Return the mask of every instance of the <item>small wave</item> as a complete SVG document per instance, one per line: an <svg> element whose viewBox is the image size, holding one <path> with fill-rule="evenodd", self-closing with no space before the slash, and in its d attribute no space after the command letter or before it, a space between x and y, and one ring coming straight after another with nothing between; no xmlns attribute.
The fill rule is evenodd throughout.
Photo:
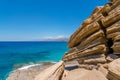
<svg viewBox="0 0 120 80"><path fill-rule="evenodd" d="M51 61L49 62L42 62L34 64L33 63L28 65L25 65L17 69L18 70L26 70L33 67L38 66L44 66L54 64L57 62Z"/></svg>
<svg viewBox="0 0 120 80"><path fill-rule="evenodd" d="M28 69L32 67L39 66L43 65L41 64L34 64L30 65L24 66L20 68L17 69L20 70L24 70Z"/></svg>

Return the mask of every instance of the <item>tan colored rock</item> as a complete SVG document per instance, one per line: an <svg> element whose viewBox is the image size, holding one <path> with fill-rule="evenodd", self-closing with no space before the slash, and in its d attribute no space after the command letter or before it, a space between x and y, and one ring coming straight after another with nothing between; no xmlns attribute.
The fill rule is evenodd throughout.
<svg viewBox="0 0 120 80"><path fill-rule="evenodd" d="M108 16L108 12L109 13L111 9L111 5L109 4L108 4L104 5L105 6L101 9L101 13L104 15L102 16Z"/></svg>
<svg viewBox="0 0 120 80"><path fill-rule="evenodd" d="M69 51L63 56L62 60L66 62L67 61L73 60L74 57L75 59L78 55L76 54L79 52L77 48L75 47L73 48ZM72 58L68 56L71 56L72 54Z"/></svg>
<svg viewBox="0 0 120 80"><path fill-rule="evenodd" d="M109 0L114 3L115 2L120 0Z"/></svg>
<svg viewBox="0 0 120 80"><path fill-rule="evenodd" d="M106 54L106 50L107 52L106 47L105 45L99 45L97 46L96 46L90 49L86 50L82 52L80 52L78 53L78 57L82 57L94 54Z"/></svg>
<svg viewBox="0 0 120 80"><path fill-rule="evenodd" d="M115 42L112 47L114 51L114 54L120 54L120 42Z"/></svg>
<svg viewBox="0 0 120 80"><path fill-rule="evenodd" d="M120 4L118 4L118 5L114 7L114 9L109 12L109 15L113 14L117 12L119 12L120 6ZM113 6L114 5L110 6L113 7Z"/></svg>
<svg viewBox="0 0 120 80"><path fill-rule="evenodd" d="M120 21L119 21L115 23L111 26L106 29L107 38L110 39L111 37L114 41L114 38L120 34Z"/></svg>
<svg viewBox="0 0 120 80"><path fill-rule="evenodd" d="M106 6L100 6L96 7L94 11L92 13L90 17L83 22L83 24L89 24L93 22L97 22L101 20L103 18L105 17L103 16L107 16L108 12L112 9L111 8L109 4L104 5Z"/></svg>
<svg viewBox="0 0 120 80"><path fill-rule="evenodd" d="M104 69L104 65L101 64L98 69L98 71L100 71L106 78L108 74L108 71L105 67Z"/></svg>
<svg viewBox="0 0 120 80"><path fill-rule="evenodd" d="M103 17L104 18L105 17L101 14L103 13L95 13L97 14L92 14L89 18L84 21L83 24L90 24L91 23L100 21Z"/></svg>
<svg viewBox="0 0 120 80"><path fill-rule="evenodd" d="M82 40L87 37L99 30L100 28L99 24L96 22L94 23L92 23L86 26L82 29L81 28L80 32L76 35L75 36L72 40L71 38L68 45L70 48L75 46L81 43Z"/></svg>
<svg viewBox="0 0 120 80"><path fill-rule="evenodd" d="M91 16L95 14L99 14L103 8L105 6L97 6L93 11L91 15Z"/></svg>
<svg viewBox="0 0 120 80"><path fill-rule="evenodd" d="M120 80L120 59L117 59L115 60L108 65L108 72L109 70L108 75L108 79L111 80Z"/></svg>
<svg viewBox="0 0 120 80"><path fill-rule="evenodd" d="M85 49L83 50L88 49L90 48L101 44L105 44L106 43L106 39L103 37L105 36L103 31L101 30L97 32L92 35L84 40L83 40L81 44L77 46L77 49L80 50Z"/></svg>
<svg viewBox="0 0 120 80"><path fill-rule="evenodd" d="M85 58L83 63L86 64L95 64L102 63L106 63L105 55L103 54L99 55L95 55L93 58L89 58L89 55L87 59L87 57Z"/></svg>
<svg viewBox="0 0 120 80"><path fill-rule="evenodd" d="M111 33L113 33L117 31L117 32L120 31L120 19L119 21L115 23L106 29L106 31L107 35Z"/></svg>
<svg viewBox="0 0 120 80"><path fill-rule="evenodd" d="M107 54L106 60L109 62L111 62L116 59L119 58L117 55L113 54L109 54L108 56Z"/></svg>
<svg viewBox="0 0 120 80"><path fill-rule="evenodd" d="M41 73L36 76L35 75L35 80L60 80L60 78L62 74L64 71L64 64L62 60L61 62L57 63L54 65L45 70Z"/></svg>
<svg viewBox="0 0 120 80"><path fill-rule="evenodd" d="M73 70L69 72L68 73L64 79L61 80L108 80L100 71L94 70L90 70L80 69L77 69Z"/></svg>
<svg viewBox="0 0 120 80"><path fill-rule="evenodd" d="M111 6L111 11L116 8L116 7L120 5L120 0L110 0L113 2Z"/></svg>
<svg viewBox="0 0 120 80"><path fill-rule="evenodd" d="M64 54L68 55L66 54L71 54L78 51L79 50L75 47L73 48Z"/></svg>
<svg viewBox="0 0 120 80"><path fill-rule="evenodd" d="M78 64L91 64L95 65L99 63L106 63L105 55L103 54L93 54L95 55L90 55L85 57L79 58L76 60L80 63Z"/></svg>
<svg viewBox="0 0 120 80"><path fill-rule="evenodd" d="M86 26L91 23L95 21L97 22L98 21L102 18L104 17L102 16L104 15L100 14L100 12L103 7L104 6L100 6L96 7L91 16L85 20L82 24L71 36L69 42L71 42L71 40L75 38L78 33ZM100 15L97 15L98 14Z"/></svg>
<svg viewBox="0 0 120 80"><path fill-rule="evenodd" d="M110 12L109 12L108 16L103 19L101 19L102 24L104 27L108 27L115 23L116 22L120 20L120 9L119 11L120 7L119 5L118 7L117 7Z"/></svg>
<svg viewBox="0 0 120 80"><path fill-rule="evenodd" d="M90 55L95 54L106 54L107 50L105 45L103 44L101 45L99 45L92 48L84 51L82 53L81 51L75 52L71 54L65 54L63 58L63 61L69 61L79 58Z"/></svg>
<svg viewBox="0 0 120 80"><path fill-rule="evenodd" d="M120 32L117 32L113 33L109 34L108 33L107 38L110 39L114 40L115 37L119 35L120 35Z"/></svg>
<svg viewBox="0 0 120 80"><path fill-rule="evenodd" d="M114 38L114 42L119 42L120 40L120 35L119 35Z"/></svg>
<svg viewBox="0 0 120 80"><path fill-rule="evenodd" d="M79 68L83 68L87 70L97 69L98 67L98 66L91 64L79 64Z"/></svg>
<svg viewBox="0 0 120 80"><path fill-rule="evenodd" d="M95 21L99 21L97 20L104 15L98 13L100 12L103 7L104 6L97 6L92 13L91 16L84 21L83 21L82 25L85 25L83 24L87 25ZM95 16L97 15L95 14L99 14L99 15Z"/></svg>

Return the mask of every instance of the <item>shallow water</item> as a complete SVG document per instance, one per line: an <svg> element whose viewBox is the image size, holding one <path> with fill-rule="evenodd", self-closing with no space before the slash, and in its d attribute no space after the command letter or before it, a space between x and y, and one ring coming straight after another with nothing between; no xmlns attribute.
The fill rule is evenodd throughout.
<svg viewBox="0 0 120 80"><path fill-rule="evenodd" d="M44 62L56 62L60 60L61 60L61 59L65 52L69 50L67 47L67 42L0 42L0 80L5 80L5 79L8 75L9 72L22 66L25 65L37 63Z"/></svg>

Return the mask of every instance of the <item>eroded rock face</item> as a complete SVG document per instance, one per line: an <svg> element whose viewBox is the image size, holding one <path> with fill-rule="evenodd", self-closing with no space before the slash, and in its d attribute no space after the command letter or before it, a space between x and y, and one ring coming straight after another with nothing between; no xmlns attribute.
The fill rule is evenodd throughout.
<svg viewBox="0 0 120 80"><path fill-rule="evenodd" d="M86 19L78 29L77 31L72 34L68 43L68 47L72 48L71 49L69 52L64 55L63 60L63 61L67 61L76 60L78 61L80 65L83 64L88 64L93 65L99 63L103 64L104 63L108 63L120 57L117 55L120 54L120 0L109 0L112 2L104 5L100 7L100 6L96 8L88 19ZM112 56L118 56L119 57L113 58ZM104 58L103 56L99 56L100 55L104 55ZM108 54L114 54L111 56L111 55ZM97 56L95 56L96 54Z"/></svg>

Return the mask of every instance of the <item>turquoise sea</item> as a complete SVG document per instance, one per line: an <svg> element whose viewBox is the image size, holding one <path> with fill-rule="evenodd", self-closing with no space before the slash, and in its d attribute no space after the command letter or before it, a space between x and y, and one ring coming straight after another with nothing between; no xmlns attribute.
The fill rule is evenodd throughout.
<svg viewBox="0 0 120 80"><path fill-rule="evenodd" d="M8 77L9 72L10 72L15 69L16 66L20 65L33 64L43 62L57 62L61 59L65 52L66 52L70 49L67 48L67 42L0 42L0 80L6 80L7 75Z"/></svg>

